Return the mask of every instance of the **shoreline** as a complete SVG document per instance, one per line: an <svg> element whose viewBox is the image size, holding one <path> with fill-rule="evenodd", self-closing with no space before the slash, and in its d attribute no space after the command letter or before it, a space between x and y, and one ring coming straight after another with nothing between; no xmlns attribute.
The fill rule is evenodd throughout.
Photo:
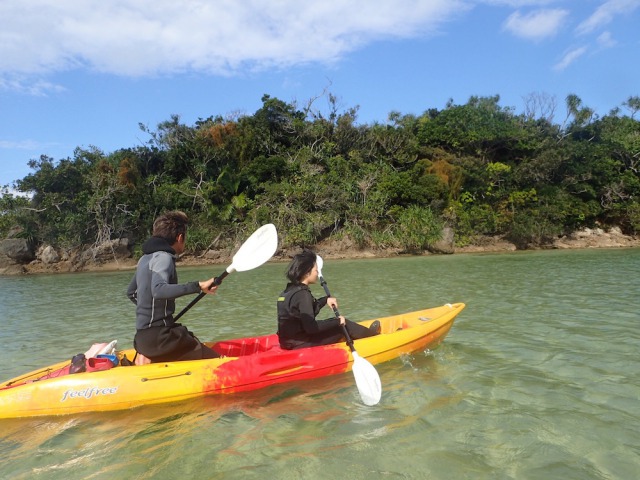
<svg viewBox="0 0 640 480"><path fill-rule="evenodd" d="M640 237L626 235L615 228L608 232L598 229L587 229L556 239L552 244L539 246L530 246L524 249L518 249L516 245L499 237L482 237L474 244L462 247L452 247L448 253L435 253L427 251L420 254L408 254L395 249L359 249L350 242L329 240L316 245L314 249L328 259L351 259L384 258L403 256L418 256L487 253L505 253L519 251L563 249L603 249L640 247ZM119 258L114 253L112 260L105 256L80 263L71 258L49 263L37 259L25 264L14 263L0 264L0 276L10 276L88 272L104 272L127 271L135 269L138 260L130 255L126 256L121 254ZM232 260L233 251L210 250L201 255L184 255L178 261L179 265L191 266L228 265ZM290 248L278 250L270 261L287 262L294 255L299 252L301 248Z"/></svg>

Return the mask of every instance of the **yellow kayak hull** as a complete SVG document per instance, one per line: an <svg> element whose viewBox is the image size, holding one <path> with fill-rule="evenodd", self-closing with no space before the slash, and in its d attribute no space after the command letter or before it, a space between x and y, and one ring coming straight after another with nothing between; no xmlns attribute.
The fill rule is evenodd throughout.
<svg viewBox="0 0 640 480"><path fill-rule="evenodd" d="M349 372L354 361L349 348L345 343L295 350L284 350L279 347L276 334L207 343L223 358L191 361L154 363L134 366L118 366L105 370L68 374L69 359L29 373L0 384L0 418L10 418L121 410L148 405L179 401L204 395L225 394L254 390L277 384ZM368 320L360 323L367 326L375 320L381 321L382 335L354 341L357 354L374 365L396 358L402 354L436 348L441 343L451 328L455 319L465 306L461 302L403 314ZM118 358L134 358L134 350L117 351Z"/></svg>

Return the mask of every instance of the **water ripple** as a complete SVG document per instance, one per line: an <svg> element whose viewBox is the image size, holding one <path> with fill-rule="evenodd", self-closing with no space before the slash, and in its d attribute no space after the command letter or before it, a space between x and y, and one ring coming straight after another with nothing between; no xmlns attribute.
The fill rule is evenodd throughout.
<svg viewBox="0 0 640 480"><path fill-rule="evenodd" d="M275 387L256 392L104 414L0 422L0 477L23 479L113 478L168 479L188 476L216 479L306 478L475 479L633 479L640 470L640 421L637 414L640 397L640 307L635 289L640 281L640 250L586 250L361 260L327 261L323 271L345 314L357 320L457 301L468 303L443 345L434 351L419 352L376 366L383 383L382 401L375 407L362 406L351 374ZM122 347L131 345L134 310L124 294L131 272L0 278L0 291L4 328L0 331L2 376L7 378L85 350L92 342L118 339ZM275 330L275 297L284 285L284 264L273 263L252 271L230 275L216 296L205 298L183 319L203 339L270 333ZM217 273L217 268L187 268L181 271L181 281L203 278Z"/></svg>

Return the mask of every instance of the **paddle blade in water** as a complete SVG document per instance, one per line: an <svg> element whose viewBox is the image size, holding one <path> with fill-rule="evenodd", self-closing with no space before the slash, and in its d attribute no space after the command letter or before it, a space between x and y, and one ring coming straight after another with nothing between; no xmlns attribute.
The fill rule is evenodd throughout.
<svg viewBox="0 0 640 480"><path fill-rule="evenodd" d="M354 360L352 368L358 390L364 404L368 406L376 405L381 400L381 381L377 371L370 362L359 356L357 352L353 351L352 354Z"/></svg>

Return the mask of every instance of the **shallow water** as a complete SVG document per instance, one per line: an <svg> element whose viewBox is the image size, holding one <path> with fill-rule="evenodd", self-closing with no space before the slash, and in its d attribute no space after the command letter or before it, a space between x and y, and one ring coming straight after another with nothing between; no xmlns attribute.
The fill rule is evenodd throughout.
<svg viewBox="0 0 640 480"><path fill-rule="evenodd" d="M640 249L525 252L342 261L326 260L323 272L345 315L358 320L453 302L467 303L442 346L435 351L420 352L377 366L384 392L379 406L362 406L350 374L274 387L254 392L113 413L0 421L0 478L110 478L171 479L179 477L258 479L267 476L276 479L364 478L441 479L636 479L640 470L640 319L636 289L640 281ZM86 350L91 343L118 339L121 348L131 346L134 308L123 294L132 272L0 278L0 302L4 327L0 333L0 375L3 380ZM275 330L275 298L284 285L284 264L277 263L228 276L216 297L206 297L182 319L202 339L215 339L270 333ZM222 273L224 266L213 268L182 268L180 274L182 282Z"/></svg>

